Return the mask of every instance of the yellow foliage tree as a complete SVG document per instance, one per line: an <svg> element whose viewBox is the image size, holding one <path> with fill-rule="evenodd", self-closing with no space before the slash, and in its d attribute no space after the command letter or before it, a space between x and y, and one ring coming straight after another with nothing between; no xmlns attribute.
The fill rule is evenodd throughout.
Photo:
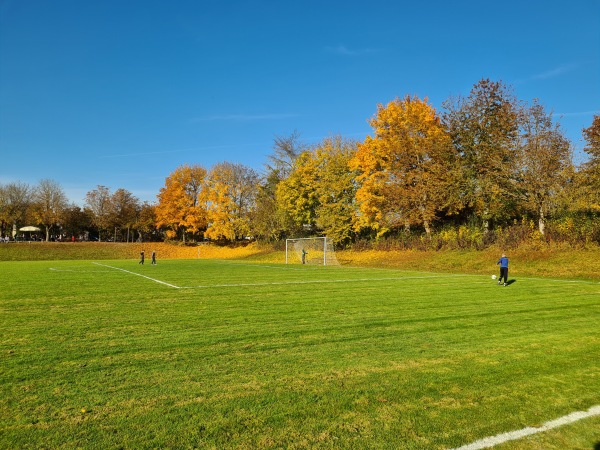
<svg viewBox="0 0 600 450"><path fill-rule="evenodd" d="M206 171L203 167L196 165L190 166L186 164L179 167L166 178L164 187L160 189L158 196L159 202L155 210L158 227L167 227L166 235L170 238L175 238L181 233L182 239L185 243L186 233L198 233L206 229L207 223L207 207L202 201L201 195L205 187Z"/></svg>
<svg viewBox="0 0 600 450"><path fill-rule="evenodd" d="M66 209L68 204L66 195L60 186L56 181L48 179L42 179L34 190L33 195L33 215L39 224L43 224L46 229L46 241L50 241L50 231L51 227L60 223L62 219L64 210Z"/></svg>
<svg viewBox="0 0 600 450"><path fill-rule="evenodd" d="M302 232L302 230L312 230L316 224L316 209L318 205L318 200L317 185L319 180L317 171L318 161L313 151L305 151L298 156L294 162L292 170L288 177L277 185L276 194L276 200L279 211L285 216L284 221L285 227L290 234L296 235Z"/></svg>
<svg viewBox="0 0 600 450"><path fill-rule="evenodd" d="M355 173L348 170L348 164L356 150L356 143L337 136L325 139L313 148L302 153L295 161L292 169L287 178L279 183L277 187L276 197L279 211L284 214L287 231L292 235L299 235L321 233L329 237L336 244L348 243L353 236L352 221L354 209Z"/></svg>
<svg viewBox="0 0 600 450"><path fill-rule="evenodd" d="M316 222L319 229L338 246L349 243L354 237L352 224L355 207L356 184L354 180L357 172L348 170L350 160L355 156L357 144L353 141L346 140L338 136L325 139L315 148L315 157L317 161L317 174L319 181L316 187L318 202L316 210Z"/></svg>
<svg viewBox="0 0 600 450"><path fill-rule="evenodd" d="M425 100L407 96L402 100L397 99L384 106L379 104L377 113L370 123L374 130L374 137L368 136L364 142L358 145L358 150L350 162L350 168L359 172L356 179L360 185L355 195L359 208L355 223L357 229L368 227L375 229L380 236L391 230L402 226L423 225L427 233L431 233L431 223L447 204L447 190L455 165L454 151L450 139L433 107Z"/></svg>
<svg viewBox="0 0 600 450"><path fill-rule="evenodd" d="M258 174L252 169L243 165L224 162L216 165L211 169L206 183L207 187L203 197L207 205L208 225L205 236L217 240L223 239L232 241L250 235L249 214L255 203L258 187Z"/></svg>

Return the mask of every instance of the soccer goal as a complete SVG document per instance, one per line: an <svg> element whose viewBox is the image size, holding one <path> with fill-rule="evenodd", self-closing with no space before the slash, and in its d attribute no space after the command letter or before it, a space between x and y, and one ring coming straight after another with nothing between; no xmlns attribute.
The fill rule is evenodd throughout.
<svg viewBox="0 0 600 450"><path fill-rule="evenodd" d="M318 265L339 265L331 240L326 237L315 237L310 238L286 239L286 264L292 264L296 263Z"/></svg>

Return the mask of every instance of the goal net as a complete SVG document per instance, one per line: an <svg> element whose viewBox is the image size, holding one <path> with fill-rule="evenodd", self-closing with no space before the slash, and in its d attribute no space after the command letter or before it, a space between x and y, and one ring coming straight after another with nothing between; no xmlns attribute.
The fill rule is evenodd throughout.
<svg viewBox="0 0 600 450"><path fill-rule="evenodd" d="M340 265L336 257L331 240L326 237L316 237L311 238L286 239L286 264L301 264L324 265Z"/></svg>

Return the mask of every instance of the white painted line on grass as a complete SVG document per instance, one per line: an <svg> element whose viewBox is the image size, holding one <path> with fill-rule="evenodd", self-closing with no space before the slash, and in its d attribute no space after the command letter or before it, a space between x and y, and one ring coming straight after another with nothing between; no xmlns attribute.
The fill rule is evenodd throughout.
<svg viewBox="0 0 600 450"><path fill-rule="evenodd" d="M380 281L400 281L412 279L438 279L458 277L463 275L451 275L447 276L427 276L405 277L368 278L347 279L327 280L313 280L291 281L256 283L242 283L220 284L209 285L187 286L181 286L180 289L202 289L211 288L234 287L254 287L267 286L290 285L324 284L343 283L367 282Z"/></svg>
<svg viewBox="0 0 600 450"><path fill-rule="evenodd" d="M258 268L263 268L283 270L294 271L308 271L315 270L313 271L322 270L322 266L314 266L312 265L308 267L299 264L289 265L285 264L279 265L271 265L260 263L244 263L234 262L227 260L214 260L214 262L225 265L234 266L238 266ZM340 267L338 266L325 266L329 268L332 267Z"/></svg>
<svg viewBox="0 0 600 450"><path fill-rule="evenodd" d="M556 279L551 279L535 277L521 277L518 279L523 280L530 280L539 281L550 282L563 283L584 284L600 284L600 282L581 280Z"/></svg>
<svg viewBox="0 0 600 450"><path fill-rule="evenodd" d="M164 282L141 274L137 273L124 269L107 265L99 263L94 262L91 264L93 264L105 267L116 270L122 271L129 274L138 276L152 281L161 284L165 285L172 288L179 289L180 289L180 287L175 285Z"/></svg>
<svg viewBox="0 0 600 450"><path fill-rule="evenodd" d="M96 270L76 269L62 269L54 268L50 267L49 270L57 272L65 272L86 273L107 273L111 271L109 270Z"/></svg>
<svg viewBox="0 0 600 450"><path fill-rule="evenodd" d="M519 430L513 431L482 439L474 442L470 444L453 449L454 450L478 450L488 448L510 441L520 439L524 437L546 431L587 418L600 414L600 404L590 408L586 411L578 411L545 423L539 427L529 427Z"/></svg>

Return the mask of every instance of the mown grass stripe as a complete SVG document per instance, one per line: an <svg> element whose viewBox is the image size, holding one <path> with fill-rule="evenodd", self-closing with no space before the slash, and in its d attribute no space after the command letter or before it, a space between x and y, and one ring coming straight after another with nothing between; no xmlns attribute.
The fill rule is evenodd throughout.
<svg viewBox="0 0 600 450"><path fill-rule="evenodd" d="M430 276L406 277L367 278L345 279L323 280L284 281L280 282L252 283L235 283L219 284L190 286L181 286L180 289L202 289L211 288L234 287L255 287L270 286L293 285L327 284L344 283L359 283L385 281L399 281L417 279L430 279L451 278L463 275L452 275L450 276Z"/></svg>
<svg viewBox="0 0 600 450"><path fill-rule="evenodd" d="M598 368L600 337L597 321L600 298L597 285L515 279L509 288L498 287L489 276L349 268L281 270L200 260L165 260L155 267L131 261L93 261L78 262L0 262L5 287L0 294L0 448L46 447L135 448L351 448L358 450L377 448L455 448L484 437L538 425L570 412L600 405ZM530 439L543 441L542 449L594 448L600 417L594 417L506 445L526 449ZM181 286L208 285L212 283L245 285L183 290Z"/></svg>

